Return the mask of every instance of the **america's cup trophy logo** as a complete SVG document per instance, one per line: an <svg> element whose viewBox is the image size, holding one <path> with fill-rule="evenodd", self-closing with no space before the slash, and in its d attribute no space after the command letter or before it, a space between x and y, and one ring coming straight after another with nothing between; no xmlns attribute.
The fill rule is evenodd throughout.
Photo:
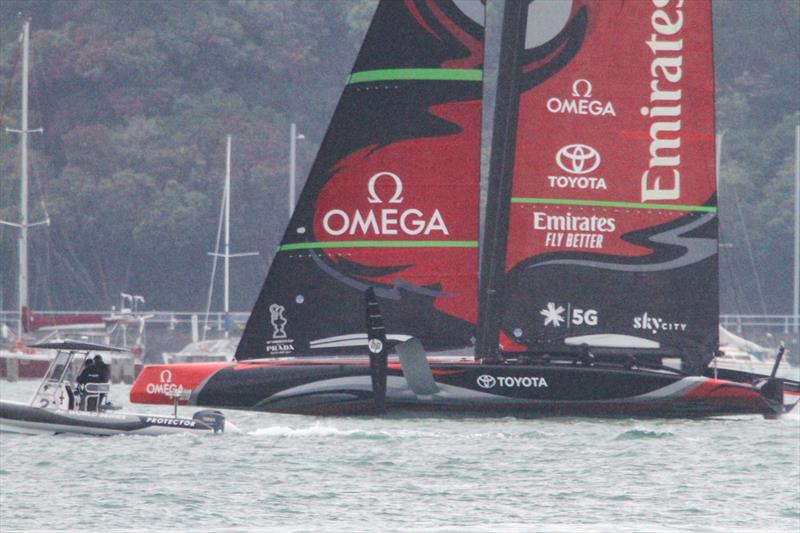
<svg viewBox="0 0 800 533"><path fill-rule="evenodd" d="M286 324L288 322L284 315L285 309L284 307L278 304L271 304L269 308L271 317L270 321L273 328L273 332L272 339L285 339L287 336L285 329Z"/></svg>

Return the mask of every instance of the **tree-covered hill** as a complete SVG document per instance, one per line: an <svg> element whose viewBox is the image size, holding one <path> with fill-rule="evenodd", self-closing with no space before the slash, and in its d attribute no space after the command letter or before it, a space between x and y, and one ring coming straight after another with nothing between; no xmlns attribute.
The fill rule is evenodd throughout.
<svg viewBox="0 0 800 533"><path fill-rule="evenodd" d="M45 216L40 203L43 198L53 226L31 231L31 299L36 308L106 308L123 291L144 294L150 305L162 308L203 308L210 269L225 170L224 135L233 134L233 249L261 251L261 258L234 261L234 303L243 310L253 301L288 215L288 124L298 122L309 140L298 145L301 170L307 168L349 70L373 6L346 1L209 2L205 1L123 2L73 1L2 2L2 51L0 57L3 127L18 125L20 12L32 18L31 127L44 127L44 135L31 137L32 203L36 208L33 218ZM0 161L3 219L18 219L17 135L3 134ZM5 303L14 305L16 276L16 231L2 230L2 287Z"/></svg>
<svg viewBox="0 0 800 533"><path fill-rule="evenodd" d="M235 309L250 310L288 218L288 170L289 124L295 121L306 138L298 143L299 175L302 181L323 135L375 5L375 0L146 1L74 0L6 0L0 4L0 102L1 129L19 127L20 33L23 17L32 18L31 127L44 127L44 134L30 136L32 221L50 215L52 226L31 230L31 301L36 309L108 308L122 291L145 295L149 307L164 309L200 309L204 306L223 184L225 135L233 134L232 251L260 251L260 257L234 260L232 301ZM791 305L792 220L794 128L800 121L800 3L795 0L727 0L714 2L718 131L724 131L720 195L722 238L722 312L789 313ZM4 132L0 134L0 220L18 220L18 136ZM0 230L0 307L14 308L16 300L16 230L3 226Z"/></svg>
<svg viewBox="0 0 800 533"><path fill-rule="evenodd" d="M714 2L715 60L717 91L717 131L723 133L720 176L720 205L721 239L720 258L722 311L732 313L773 314L791 312L795 128L800 122L800 2L793 0L727 0Z"/></svg>

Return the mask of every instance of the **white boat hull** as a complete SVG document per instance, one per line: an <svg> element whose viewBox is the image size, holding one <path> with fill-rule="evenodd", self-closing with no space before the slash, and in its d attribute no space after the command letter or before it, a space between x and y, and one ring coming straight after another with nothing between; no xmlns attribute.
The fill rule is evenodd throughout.
<svg viewBox="0 0 800 533"><path fill-rule="evenodd" d="M223 416L220 424L214 424L197 415L193 418L185 418L170 416L140 414L124 412L91 412L75 410L44 409L17 402L0 401L0 431L29 434L62 434L67 433L103 436L123 434L138 435L160 435L180 433L220 433L224 431L236 430L235 426L225 421Z"/></svg>

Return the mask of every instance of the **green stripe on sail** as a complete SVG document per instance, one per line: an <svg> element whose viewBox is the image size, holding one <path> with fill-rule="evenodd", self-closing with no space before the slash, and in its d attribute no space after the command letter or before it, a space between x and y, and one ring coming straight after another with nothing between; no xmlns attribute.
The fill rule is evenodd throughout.
<svg viewBox="0 0 800 533"><path fill-rule="evenodd" d="M533 204L570 205L582 206L613 207L637 209L666 210L698 212L704 212L717 213L717 207L713 206L683 205L679 204L659 204L605 201L569 199L545 198L530 198L512 197L511 203Z"/></svg>
<svg viewBox="0 0 800 533"><path fill-rule="evenodd" d="M451 69L429 68L413 68L409 69L387 69L363 71L352 73L348 79L348 84L381 81L412 80L434 80L457 81L482 81L483 75L483 71L478 69Z"/></svg>
<svg viewBox="0 0 800 533"><path fill-rule="evenodd" d="M307 242L284 244L279 247L279 251L285 251L311 249L342 248L478 248L478 241L324 241L322 242Z"/></svg>

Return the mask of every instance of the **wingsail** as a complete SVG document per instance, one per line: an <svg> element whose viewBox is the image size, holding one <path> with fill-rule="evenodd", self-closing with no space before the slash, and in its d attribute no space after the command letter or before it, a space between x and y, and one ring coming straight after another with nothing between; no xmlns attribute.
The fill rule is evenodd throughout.
<svg viewBox="0 0 800 533"><path fill-rule="evenodd" d="M428 349L462 348L473 344L477 307L480 141L484 5L478 0L392 0L380 2L321 147L235 355L240 360L276 356L306 356L368 353L363 321L364 292L372 286L382 308L390 341L419 337Z"/></svg>
<svg viewBox="0 0 800 533"><path fill-rule="evenodd" d="M482 294L492 295L483 304L480 346L484 352L547 351L584 343L594 346L643 349L682 356L689 369L700 369L712 356L718 345L717 230L714 155L714 94L710 2L579 0L558 2L512 1L506 3L495 148L492 162L487 233L498 238L485 247Z"/></svg>

